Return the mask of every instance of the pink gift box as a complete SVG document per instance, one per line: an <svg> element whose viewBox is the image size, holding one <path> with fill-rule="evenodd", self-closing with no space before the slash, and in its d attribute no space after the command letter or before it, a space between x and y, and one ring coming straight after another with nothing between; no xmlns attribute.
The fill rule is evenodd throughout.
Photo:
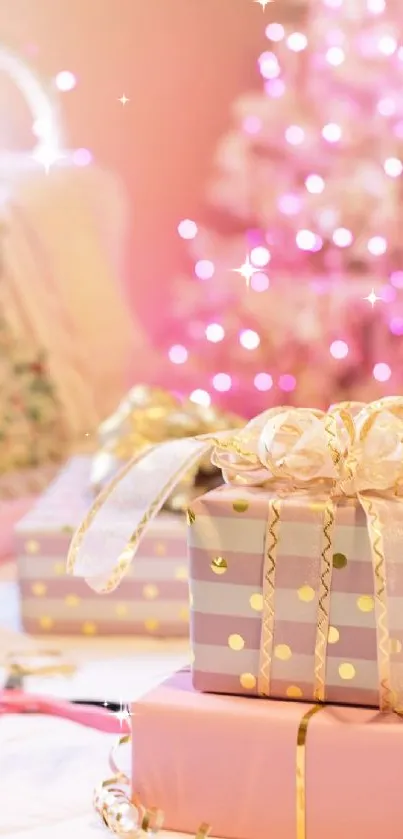
<svg viewBox="0 0 403 839"><path fill-rule="evenodd" d="M191 637L194 656L193 683L198 690L250 695L258 694L259 654L262 627L264 547L271 493L262 489L225 486L198 498L192 505L193 521L188 531L192 606ZM376 625L374 606L374 584L370 545L364 512L356 501L347 499L337 504L332 550L333 566L330 601L330 621L326 657L326 701L377 707L379 702ZM318 614L319 565L322 547L322 529L317 527L318 505L297 494L282 500L275 577L274 611L275 615L271 663L270 695L275 698L296 698L313 701L315 648ZM388 596L388 620L391 646L390 653L397 664L403 664L402 643L398 640L403 631L403 574L394 566L394 592ZM396 559L403 560L403 550Z"/></svg>
<svg viewBox="0 0 403 839"><path fill-rule="evenodd" d="M297 810L296 797L297 737L303 715L313 706L299 703L199 693L192 688L190 672L182 671L152 691L133 706L133 793L146 808L159 807L165 814L164 828L194 834L202 821L211 825L212 835L231 839L297 839ZM304 755L305 777L305 794L301 803L306 815L306 839L380 839L402 839L403 817L401 784L403 749L403 720L394 715L383 715L372 710L348 707L323 706L309 721Z"/></svg>
<svg viewBox="0 0 403 839"><path fill-rule="evenodd" d="M48 489L16 527L15 535L22 618L25 630L33 634L45 633L52 634L187 636L188 632L188 617L189 605L186 550L186 526L184 516L163 512L152 524L130 571L118 590L102 597L92 591L84 580L65 575L66 557L72 534L82 521L93 500L89 485L91 457L85 455L72 458Z"/></svg>

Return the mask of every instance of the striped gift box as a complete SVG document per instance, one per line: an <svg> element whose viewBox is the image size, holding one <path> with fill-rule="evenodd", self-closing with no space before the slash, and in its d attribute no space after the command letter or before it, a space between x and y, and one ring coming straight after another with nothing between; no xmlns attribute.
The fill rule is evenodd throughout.
<svg viewBox="0 0 403 839"><path fill-rule="evenodd" d="M24 629L33 634L47 633L53 634L186 636L188 632L189 601L186 550L186 525L183 516L163 512L152 524L130 571L117 590L106 596L95 595L83 580L67 576L65 572L66 555L73 532L81 522L93 500L88 488L91 464L90 456L79 456L71 459L34 507L18 524L15 533L22 618Z"/></svg>
<svg viewBox="0 0 403 839"><path fill-rule="evenodd" d="M213 491L195 501L189 514L188 540L190 551L191 635L193 651L193 684L198 690L222 693L254 695L258 694L259 654L262 624L264 544L271 493L256 488L242 489L226 486ZM379 700L374 585L370 546L364 512L356 501L347 499L338 503L332 548L333 567L326 665L326 701L378 707ZM318 615L318 564L322 548L322 534L317 525L318 506L295 494L282 501L276 568L274 604L275 619L271 663L270 695L276 698L298 698L311 701L313 696L314 657ZM403 673L402 635L403 623L403 575L396 564L393 568L394 592L388 596L388 618L390 638L390 654ZM403 563L403 550L395 560Z"/></svg>

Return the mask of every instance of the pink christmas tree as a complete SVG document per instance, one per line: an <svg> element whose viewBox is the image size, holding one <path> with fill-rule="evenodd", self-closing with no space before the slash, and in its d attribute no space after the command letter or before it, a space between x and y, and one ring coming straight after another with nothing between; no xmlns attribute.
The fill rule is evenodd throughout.
<svg viewBox="0 0 403 839"><path fill-rule="evenodd" d="M320 405L343 399L371 399L401 391L403 379L403 211L402 199L403 145L403 9L399 1L371 0L317 0L292 24L271 19L266 25L267 45L257 61L263 88L241 98L234 104L231 130L218 145L212 182L209 188L209 227L185 219L179 226L179 234L190 241L195 277L177 281L175 318L168 319L162 345L172 364L171 383L201 403L221 403L250 415L274 404ZM279 15L281 3L267 7Z"/></svg>

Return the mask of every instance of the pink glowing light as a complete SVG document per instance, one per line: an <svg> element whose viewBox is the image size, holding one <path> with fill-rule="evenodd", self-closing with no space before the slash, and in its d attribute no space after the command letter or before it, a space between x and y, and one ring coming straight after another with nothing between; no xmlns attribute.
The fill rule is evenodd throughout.
<svg viewBox="0 0 403 839"><path fill-rule="evenodd" d="M189 399L194 403L206 407L208 407L211 403L211 398L208 392L202 389L196 389L190 394Z"/></svg>
<svg viewBox="0 0 403 839"><path fill-rule="evenodd" d="M385 0L367 0L367 8L369 12L375 15L383 13L386 7Z"/></svg>
<svg viewBox="0 0 403 839"><path fill-rule="evenodd" d="M300 212L301 206L301 200L298 195L294 194L286 194L279 197L278 203L278 207L280 211L285 215L290 216L296 215Z"/></svg>
<svg viewBox="0 0 403 839"><path fill-rule="evenodd" d="M368 250L372 255L377 256L383 255L387 249L387 242L385 238L381 236L374 236L368 241L367 246Z"/></svg>
<svg viewBox="0 0 403 839"><path fill-rule="evenodd" d="M260 118L256 116L250 115L245 118L242 125L244 131L249 134L254 135L258 134L261 130L262 126L262 122Z"/></svg>
<svg viewBox="0 0 403 839"><path fill-rule="evenodd" d="M188 358L188 351L184 346L180 345L173 345L169 350L168 355L171 362L175 364L182 364L186 362Z"/></svg>
<svg viewBox="0 0 403 839"><path fill-rule="evenodd" d="M272 79L277 77L280 73L280 69L277 58L273 53L269 52L265 52L260 56L258 61L259 65L260 72L263 78L268 79Z"/></svg>
<svg viewBox="0 0 403 839"><path fill-rule="evenodd" d="M269 262L271 258L269 250L263 246L257 246L251 250L250 257L252 262L255 267L261 268L265 267Z"/></svg>
<svg viewBox="0 0 403 839"><path fill-rule="evenodd" d="M265 33L267 38L275 42L279 42L284 38L285 32L284 28L281 24L277 23L270 23L266 28Z"/></svg>
<svg viewBox="0 0 403 839"><path fill-rule="evenodd" d="M223 340L225 336L225 331L221 324L214 323L210 323L206 328L205 333L207 340L213 343L217 343Z"/></svg>
<svg viewBox="0 0 403 839"><path fill-rule="evenodd" d="M203 260L198 261L195 266L195 273L199 280L207 280L212 278L214 274L215 270L214 263L209 260Z"/></svg>
<svg viewBox="0 0 403 839"><path fill-rule="evenodd" d="M262 392L268 391L272 388L273 384L273 380L270 374L264 373L258 373L254 379L254 385L256 389Z"/></svg>
<svg viewBox="0 0 403 839"><path fill-rule="evenodd" d="M56 87L62 92L66 92L70 91L75 88L77 81L75 75L71 71L65 70L66 71L61 71L56 75L55 80Z"/></svg>
<svg viewBox="0 0 403 839"><path fill-rule="evenodd" d="M386 97L379 100L377 104L377 109L379 113L383 116L392 116L396 111L396 101L389 97Z"/></svg>
<svg viewBox="0 0 403 839"><path fill-rule="evenodd" d="M402 174L403 168L402 161L397 158L391 158L385 159L384 165L384 169L386 174L393 178L398 177Z"/></svg>
<svg viewBox="0 0 403 839"><path fill-rule="evenodd" d="M286 141L291 145L295 146L299 145L304 142L305 137L305 133L303 129L299 126L295 125L291 125L286 129L285 134Z"/></svg>
<svg viewBox="0 0 403 839"><path fill-rule="evenodd" d="M379 297L383 302L388 303L394 302L397 296L397 291L392 285L386 284L382 286L379 292Z"/></svg>
<svg viewBox="0 0 403 839"><path fill-rule="evenodd" d="M263 292L268 289L270 284L269 277L265 274L261 272L256 272L252 277L250 282L250 286L254 292Z"/></svg>
<svg viewBox="0 0 403 839"><path fill-rule="evenodd" d="M373 376L377 381L381 382L385 382L389 380L392 373L391 369L388 364L381 362L374 365L373 372Z"/></svg>
<svg viewBox="0 0 403 839"><path fill-rule="evenodd" d="M72 156L73 162L76 166L83 167L87 166L91 163L93 158L91 152L83 147L79 149L75 150Z"/></svg>
<svg viewBox="0 0 403 839"><path fill-rule="evenodd" d="M296 243L298 247L302 250L306 251L310 251L314 249L316 244L317 238L315 233L309 230L299 230L296 236Z"/></svg>
<svg viewBox="0 0 403 839"><path fill-rule="evenodd" d="M353 241L353 235L351 231L345 228L341 227L336 229L333 234L332 238L335 245L342 248L347 247L351 245Z"/></svg>
<svg viewBox="0 0 403 839"><path fill-rule="evenodd" d="M335 340L330 347L330 354L336 359L343 359L348 355L349 349L348 345L345 341L341 340Z"/></svg>
<svg viewBox="0 0 403 839"><path fill-rule="evenodd" d="M314 194L319 194L323 192L325 186L325 182L321 176L315 174L311 174L306 178L305 183L306 188L309 193Z"/></svg>
<svg viewBox="0 0 403 839"><path fill-rule="evenodd" d="M230 390L232 386L232 380L230 375L225 373L217 373L213 378L213 386L217 391L222 392L226 392Z"/></svg>
<svg viewBox="0 0 403 839"><path fill-rule="evenodd" d="M344 62L345 58L345 53L340 47L334 46L328 49L326 53L326 59L329 64L333 66L339 66Z"/></svg>
<svg viewBox="0 0 403 839"><path fill-rule="evenodd" d="M341 139L342 133L342 129L338 124L334 123L328 123L323 127L322 131L322 135L325 140L330 143L337 142Z"/></svg>
<svg viewBox="0 0 403 839"><path fill-rule="evenodd" d="M285 84L283 80L278 78L279 79L273 79L269 81L266 81L264 86L266 92L270 97L275 98L280 98L284 93L286 88Z"/></svg>
<svg viewBox="0 0 403 839"><path fill-rule="evenodd" d="M401 317L394 317L390 320L389 327L390 331L395 335L402 336L403 334L403 318Z"/></svg>
<svg viewBox="0 0 403 839"><path fill-rule="evenodd" d="M295 52L299 52L304 50L307 46L308 42L305 34L298 32L292 32L288 37L286 42L289 49Z"/></svg>
<svg viewBox="0 0 403 839"><path fill-rule="evenodd" d="M397 47L397 41L392 36L388 35L383 35L378 42L378 49L383 55L387 56L391 56L396 51Z"/></svg>
<svg viewBox="0 0 403 839"><path fill-rule="evenodd" d="M341 7L343 3L343 0L323 0L325 6L335 9Z"/></svg>
<svg viewBox="0 0 403 839"><path fill-rule="evenodd" d="M402 289L403 287L403 271L394 271L390 276L390 281L393 286L398 289Z"/></svg>
<svg viewBox="0 0 403 839"><path fill-rule="evenodd" d="M296 385L296 381L295 377L289 374L285 374L280 376L278 382L279 388L285 392L291 392L295 389Z"/></svg>
<svg viewBox="0 0 403 839"><path fill-rule="evenodd" d="M260 336L254 330L246 329L241 332L239 338L240 343L245 349L250 350L254 350L259 346L260 342Z"/></svg>
<svg viewBox="0 0 403 839"><path fill-rule="evenodd" d="M190 240L196 237L198 231L197 224L193 221L189 219L185 219L180 222L177 229L179 234L183 239Z"/></svg>

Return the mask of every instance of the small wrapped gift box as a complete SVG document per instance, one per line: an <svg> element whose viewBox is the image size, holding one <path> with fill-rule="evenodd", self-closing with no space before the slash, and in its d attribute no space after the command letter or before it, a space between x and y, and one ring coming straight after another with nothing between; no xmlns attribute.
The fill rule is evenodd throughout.
<svg viewBox="0 0 403 839"><path fill-rule="evenodd" d="M194 835L200 821L210 824L212 835L229 839L324 839L357 839L402 838L401 767L403 748L403 720L395 715L348 707L320 706L278 701L266 702L234 696L200 694L192 688L190 672L181 671L132 706L133 777L133 798L148 808L156 807L164 812L164 828Z"/></svg>
<svg viewBox="0 0 403 839"><path fill-rule="evenodd" d="M367 405L340 404L325 412L307 409L279 408L262 413L243 429L168 442L148 452L128 468L87 519L73 541L68 568L100 591L112 591L126 574L151 521L191 464L196 465L210 450L213 465L220 468L226 485L190 503L188 511L191 582L193 664L194 684L199 690L324 702L344 702L403 712L403 399L389 397Z"/></svg>
<svg viewBox="0 0 403 839"><path fill-rule="evenodd" d="M188 580L186 550L186 523L183 515L163 512L155 519L144 540L138 560L120 589L103 599L96 596L83 581L66 576L66 558L72 535L85 515L93 500L93 494L89 488L89 482L92 460L90 456L83 455L72 458L32 509L16 526L15 541L17 556L22 619L25 630L33 634L74 634L178 636L188 635Z"/></svg>

